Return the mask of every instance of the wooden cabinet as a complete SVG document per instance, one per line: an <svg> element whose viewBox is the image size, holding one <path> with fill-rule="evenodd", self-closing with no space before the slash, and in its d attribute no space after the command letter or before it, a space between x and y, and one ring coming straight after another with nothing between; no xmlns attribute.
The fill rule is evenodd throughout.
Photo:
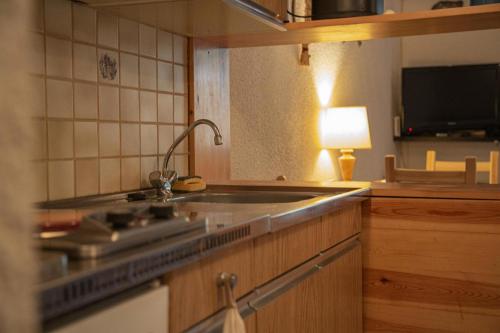
<svg viewBox="0 0 500 333"><path fill-rule="evenodd" d="M485 200L402 198L373 198L367 200L363 214L363 258L364 326L365 332L472 332L491 333L500 331L500 200Z"/></svg>
<svg viewBox="0 0 500 333"><path fill-rule="evenodd" d="M326 333L330 332L357 333L362 332L361 248L359 244L358 245L293 288L257 312L256 316L258 333L293 332L303 332Z"/></svg>
<svg viewBox="0 0 500 333"><path fill-rule="evenodd" d="M224 307L223 291L217 287L216 280L220 272L235 273L238 277L238 282L234 291L236 298L264 295L270 286L280 285L281 281L290 281L291 289L286 288L265 301L253 303L252 308L262 308L245 319L248 332L337 332L349 333L361 331L362 318L361 287L361 250L354 238L361 230L361 203L354 203L344 207L340 210L240 244L173 272L167 277L166 282L170 288L170 332L180 332L213 315ZM291 275L301 277L286 280ZM327 265L325 258L332 258Z"/></svg>

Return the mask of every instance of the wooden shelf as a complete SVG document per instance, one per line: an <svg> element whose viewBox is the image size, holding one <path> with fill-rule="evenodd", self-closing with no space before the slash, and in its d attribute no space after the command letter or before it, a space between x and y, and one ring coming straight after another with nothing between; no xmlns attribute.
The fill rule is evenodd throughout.
<svg viewBox="0 0 500 333"><path fill-rule="evenodd" d="M402 137L393 137L394 141L401 142L489 142L493 143L499 140L498 138L486 137L467 137L451 136L447 137L427 136L404 136Z"/></svg>
<svg viewBox="0 0 500 333"><path fill-rule="evenodd" d="M353 41L409 36L493 29L500 28L500 4L493 4L458 8L380 15L290 23L285 25L287 31L228 35L217 37L208 37L203 39L221 47L241 47L262 46L328 42Z"/></svg>

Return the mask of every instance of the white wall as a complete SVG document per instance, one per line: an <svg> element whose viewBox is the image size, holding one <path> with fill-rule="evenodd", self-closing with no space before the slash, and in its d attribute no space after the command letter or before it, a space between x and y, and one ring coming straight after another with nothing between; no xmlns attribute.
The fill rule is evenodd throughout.
<svg viewBox="0 0 500 333"><path fill-rule="evenodd" d="M480 31L408 37L402 38L402 63L404 67L468 64L491 63L500 63L500 29ZM430 149L436 149L439 159L460 160L466 155L474 155L481 159L488 159L490 150L499 148L495 143L469 142L450 142L446 143L432 142L413 142L401 144L402 162L408 167L421 168L425 166L425 150ZM403 0L403 10L408 12L429 9L438 0ZM481 180L486 179L481 176Z"/></svg>
<svg viewBox="0 0 500 333"><path fill-rule="evenodd" d="M316 83L323 76L336 82L329 105L338 106L366 105L372 133L372 150L355 152L358 160L354 178L362 180L383 178L383 155L396 151L392 137L392 110L399 102L393 89L398 79L400 64L399 39L364 42L360 47L357 43L327 43L310 45L311 63L308 67L299 65L299 46L289 46L237 49L231 50L231 138L232 142L231 165L233 179L272 179L281 174L296 180L322 180L332 178L338 179L336 151L332 152L329 160L328 154L322 156L319 140L319 115L321 108L317 94Z"/></svg>

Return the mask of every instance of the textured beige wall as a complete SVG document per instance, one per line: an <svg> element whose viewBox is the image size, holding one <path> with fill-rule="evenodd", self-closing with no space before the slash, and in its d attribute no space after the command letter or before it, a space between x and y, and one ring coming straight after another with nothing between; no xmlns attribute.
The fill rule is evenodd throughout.
<svg viewBox="0 0 500 333"><path fill-rule="evenodd" d="M500 63L500 29L490 30L411 37L402 38L402 66L409 67L488 63ZM432 142L408 142L401 144L400 148L401 156L401 161L406 167L419 168L425 167L425 151L432 148L437 151L439 159L456 160L462 159L467 155L474 155L483 160L488 160L490 150L499 149L498 144L494 142L450 142L446 143ZM436 0L404 0L403 5L403 11L413 11L429 9ZM481 174L480 181L486 181L487 177Z"/></svg>
<svg viewBox="0 0 500 333"><path fill-rule="evenodd" d="M31 130L29 118L30 111L28 84L27 76L24 72L26 67L25 56L32 53L28 46L28 17L31 0L1 0L0 5L0 149L2 158L0 160L0 315L0 332L11 332L22 333L35 331L35 304L34 293L36 267L31 239L32 228L31 203L34 190L32 169L28 161L31 155Z"/></svg>
<svg viewBox="0 0 500 333"><path fill-rule="evenodd" d="M360 180L383 178L383 155L396 151L392 137L392 110L399 104L398 95L400 60L400 39L383 40L364 42L359 47L357 43L327 43L310 45L311 66L300 66L298 62L300 46L288 46L242 49L231 49L231 138L232 142L231 165L233 179L272 179L281 174L295 180L319 180L339 177L336 155L338 151L322 153L319 138L319 115L321 107L317 92L317 81L323 79L335 81L329 106L343 106L366 105L372 134L373 150L357 151L358 163L353 178Z"/></svg>

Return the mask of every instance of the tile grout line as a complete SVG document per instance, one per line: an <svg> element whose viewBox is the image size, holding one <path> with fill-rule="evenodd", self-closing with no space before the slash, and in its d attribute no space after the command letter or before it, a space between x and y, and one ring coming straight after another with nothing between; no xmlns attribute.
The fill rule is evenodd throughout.
<svg viewBox="0 0 500 333"><path fill-rule="evenodd" d="M72 93L72 106L73 138L73 197L77 197L77 180L76 159L76 132L75 109L75 83L73 79L75 75L75 54L74 50L75 44L73 43L74 31L74 9L73 4L70 4L71 8L71 34L72 38L71 43L71 51L72 71L71 75Z"/></svg>
<svg viewBox="0 0 500 333"><path fill-rule="evenodd" d="M44 112L45 116L45 131L46 149L45 153L47 161L45 164L46 168L46 177L45 181L46 185L46 201L50 200L50 183L49 179L50 175L49 168L49 136L48 131L49 133L48 124L48 100L47 73L47 58L46 35L46 18L45 1L42 1L42 8L43 14L42 12L43 36L44 75L43 73L45 102L44 104L45 108Z"/></svg>

